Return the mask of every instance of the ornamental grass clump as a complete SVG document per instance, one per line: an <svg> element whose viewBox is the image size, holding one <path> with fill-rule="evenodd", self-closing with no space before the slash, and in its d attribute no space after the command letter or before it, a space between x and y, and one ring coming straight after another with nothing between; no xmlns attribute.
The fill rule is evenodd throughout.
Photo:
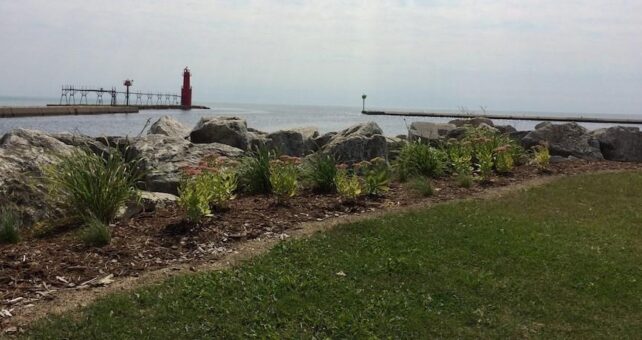
<svg viewBox="0 0 642 340"><path fill-rule="evenodd" d="M138 196L136 185L143 175L139 166L140 160L125 161L120 152L113 150L108 154L99 155L85 149L80 149L59 157L59 162L43 168L44 178L50 203L66 212L70 217L78 222L91 220L95 218L104 223L112 222L120 208L132 199Z"/></svg>
<svg viewBox="0 0 642 340"><path fill-rule="evenodd" d="M272 192L272 189L270 181L270 161L275 159L275 153L269 150L265 147L258 147L248 156L244 157L241 161L240 167L238 171L238 176L241 189L247 193L256 194L268 194Z"/></svg>
<svg viewBox="0 0 642 340"><path fill-rule="evenodd" d="M298 187L299 168L298 167L299 159L294 157L284 156L270 162L270 181L272 189L272 192L277 199L278 204L284 204L292 197L296 195Z"/></svg>
<svg viewBox="0 0 642 340"><path fill-rule="evenodd" d="M307 158L303 165L303 177L307 186L318 193L331 193L336 191L336 184L335 179L337 175L337 166L336 161L332 155L319 152Z"/></svg>
<svg viewBox="0 0 642 340"><path fill-rule="evenodd" d="M438 177L442 176L445 172L447 166L448 156L444 151L418 142L413 142L405 145L401 150L395 166L396 171L398 176L401 181L405 181L409 178L415 176Z"/></svg>
<svg viewBox="0 0 642 340"><path fill-rule="evenodd" d="M429 179L424 177L418 176L420 177L414 177L408 181L407 187L416 194L421 197L429 197L434 194L434 190L432 185Z"/></svg>
<svg viewBox="0 0 642 340"><path fill-rule="evenodd" d="M337 191L343 200L347 202L354 202L360 196L362 192L361 183L358 176L354 174L350 174L346 166L340 166L337 172L335 180Z"/></svg>
<svg viewBox="0 0 642 340"><path fill-rule="evenodd" d="M12 209L6 208L8 207L0 208L0 243L14 244L19 242L20 238L19 231L22 222L20 216Z"/></svg>
<svg viewBox="0 0 642 340"><path fill-rule="evenodd" d="M108 225L99 220L94 217L86 222L86 226L81 230L81 238L84 243L88 246L95 247L102 247L110 244L111 240L111 232Z"/></svg>
<svg viewBox="0 0 642 340"><path fill-rule="evenodd" d="M363 175L363 188L366 195L373 196L379 196L389 191L389 186L391 174L389 166L385 159L379 157L368 161L355 164L355 169L359 170Z"/></svg>

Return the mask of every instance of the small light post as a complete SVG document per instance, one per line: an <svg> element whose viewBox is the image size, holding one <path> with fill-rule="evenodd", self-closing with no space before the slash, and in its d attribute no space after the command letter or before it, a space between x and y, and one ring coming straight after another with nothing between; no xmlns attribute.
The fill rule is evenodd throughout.
<svg viewBox="0 0 642 340"><path fill-rule="evenodd" d="M123 84L126 88L126 106L129 106L129 102L130 88L133 84L133 80L132 80L126 79Z"/></svg>
<svg viewBox="0 0 642 340"><path fill-rule="evenodd" d="M367 96L366 94L363 94L362 97L363 104L362 109L362 113L365 113L366 112L365 107L365 103Z"/></svg>

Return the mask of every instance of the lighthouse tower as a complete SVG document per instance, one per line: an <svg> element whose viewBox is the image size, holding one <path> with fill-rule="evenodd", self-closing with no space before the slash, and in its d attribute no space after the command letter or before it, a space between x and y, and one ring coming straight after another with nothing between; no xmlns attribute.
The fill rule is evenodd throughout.
<svg viewBox="0 0 642 340"><path fill-rule="evenodd" d="M183 84L181 94L181 105L186 108L190 108L192 105L192 88L190 83L191 73L188 67L187 66L184 70L183 77Z"/></svg>

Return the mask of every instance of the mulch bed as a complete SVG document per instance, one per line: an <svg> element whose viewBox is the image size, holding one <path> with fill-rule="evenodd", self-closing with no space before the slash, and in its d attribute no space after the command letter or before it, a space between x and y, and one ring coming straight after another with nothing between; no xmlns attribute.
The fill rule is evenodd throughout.
<svg viewBox="0 0 642 340"><path fill-rule="evenodd" d="M304 193L292 199L288 205L276 205L273 198L265 196L239 197L230 203L228 211L217 212L198 226L185 228L182 214L176 206L170 206L151 212L144 212L125 222L119 222L112 228L112 243L104 248L88 248L78 238L75 231L71 230L44 237L28 236L16 245L0 245L0 326L8 322L15 308L54 298L57 291L83 289L109 284L115 278L137 276L141 273L179 265L196 265L215 260L234 250L242 241L257 238L286 237L288 230L295 228L302 222L320 221L346 215L361 214L394 206L405 206L422 202L439 202L468 197L493 188L519 183L540 176L563 174L574 174L604 170L642 169L642 164L606 162L570 161L551 165L550 174L540 174L531 166L517 167L512 175L504 177L496 177L488 183L476 183L468 189L458 187L453 179L446 178L432 181L435 192L433 196L426 198L419 197L397 183L393 184L390 191L384 197L360 199L357 203L345 204L335 195L318 195Z"/></svg>

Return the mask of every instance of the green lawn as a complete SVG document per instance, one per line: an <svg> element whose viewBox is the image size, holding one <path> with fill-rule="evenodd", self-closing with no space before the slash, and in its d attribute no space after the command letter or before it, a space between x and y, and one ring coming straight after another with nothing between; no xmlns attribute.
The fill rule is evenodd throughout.
<svg viewBox="0 0 642 340"><path fill-rule="evenodd" d="M82 311L39 323L28 335L34 338L114 339L127 338L173 339L196 338L426 338L443 337L524 338L639 338L642 333L642 173L580 175L544 186L513 194L498 200L444 204L421 212L404 214L342 226L309 239L284 242L268 254L233 270L182 277L135 292L111 296Z"/></svg>

